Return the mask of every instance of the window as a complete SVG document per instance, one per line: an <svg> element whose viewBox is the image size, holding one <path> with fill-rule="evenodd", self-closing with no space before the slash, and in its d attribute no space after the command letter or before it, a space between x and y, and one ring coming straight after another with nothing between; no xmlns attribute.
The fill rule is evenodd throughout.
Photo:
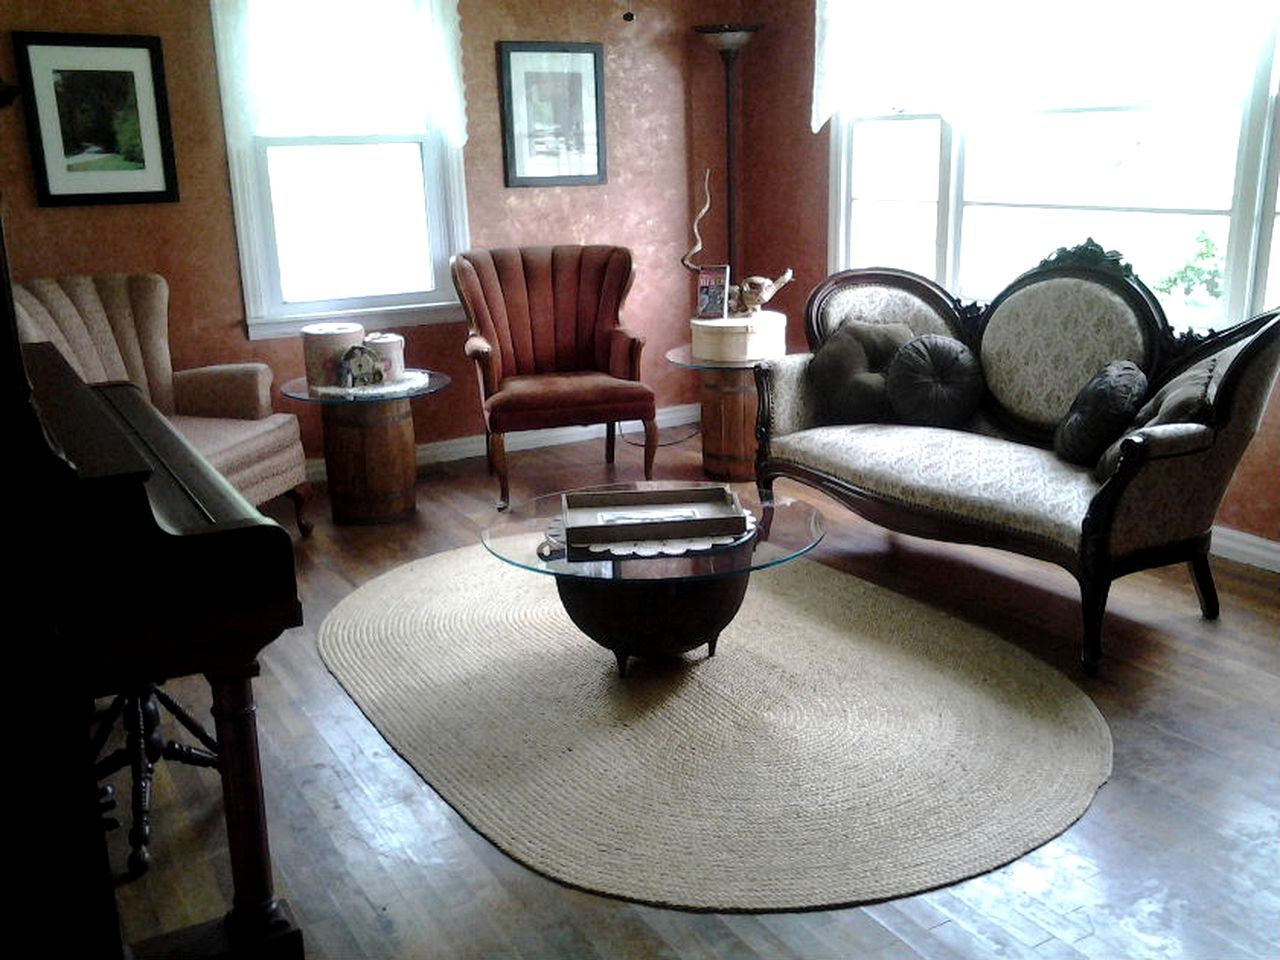
<svg viewBox="0 0 1280 960"><path fill-rule="evenodd" d="M460 319L448 271L449 255L468 245L461 148L465 140L456 6L442 0L367 0L359 5L333 0L211 0L245 297L251 338L295 335L303 324L319 319L355 319L372 329Z"/></svg>
<svg viewBox="0 0 1280 960"><path fill-rule="evenodd" d="M1122 253L1161 300L1173 327L1216 327L1280 302L1276 244L1277 110L1274 15L1264 23L1256 6L1224 0L1218 21L1192 29L1176 18L1154 17L1130 34L1114 22L1103 32L1095 18L1053 18L1053 48L1036 43L1041 28L1008 30L998 2L966 4L950 49L972 51L963 58L913 48L919 32L846 19L848 4L819 0L819 74L815 79L815 130L833 111L831 269L875 265L903 267L933 278L964 299L989 299L1042 256L1090 237ZM904 42L878 44L868 57L826 57L823 45L871 25ZM877 12L880 20L924 15L908 0L904 12ZM1145 2L1126 4L1118 16L1143 16ZM1108 54L1116 31L1126 48ZM1115 76L1101 64L1126 64ZM1100 65L1082 71L1071 62Z"/></svg>

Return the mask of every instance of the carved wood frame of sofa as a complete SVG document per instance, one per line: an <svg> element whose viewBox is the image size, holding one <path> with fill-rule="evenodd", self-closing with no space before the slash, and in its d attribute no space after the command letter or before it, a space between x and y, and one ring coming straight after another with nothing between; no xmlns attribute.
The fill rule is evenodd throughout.
<svg viewBox="0 0 1280 960"><path fill-rule="evenodd" d="M987 385L982 411L961 430L894 424L822 424L805 372L813 353L791 356L756 367L759 400L757 482L763 500L781 476L813 486L878 525L918 537L1001 548L1061 565L1078 580L1082 601L1082 663L1092 673L1102 659L1101 629L1111 581L1142 569L1187 561L1205 618L1218 616L1218 598L1208 558L1213 520L1236 466L1261 419L1280 360L1280 310L1271 311L1206 338L1174 337L1155 297L1116 255L1090 242L1072 250L1063 249L1018 279L986 307L963 305L935 283L902 270L857 269L829 277L813 291L806 308L806 332L813 351L845 320L906 323L916 335L933 331L960 339L980 356ZM1085 381L1116 358L1132 359L1147 373L1150 398L1164 386L1203 382L1203 413L1193 422L1164 422L1128 431L1116 445L1105 475L1058 459L1052 448L1053 431Z"/></svg>
<svg viewBox="0 0 1280 960"><path fill-rule="evenodd" d="M313 528L303 512L310 495L298 422L293 414L273 412L271 401L272 371L265 363L234 363L173 371L168 336L169 287L165 279L157 274L115 275L31 279L13 286L20 339L26 342L52 342L86 383L131 380L174 427L255 507L283 494L292 500L300 533L306 537Z"/></svg>

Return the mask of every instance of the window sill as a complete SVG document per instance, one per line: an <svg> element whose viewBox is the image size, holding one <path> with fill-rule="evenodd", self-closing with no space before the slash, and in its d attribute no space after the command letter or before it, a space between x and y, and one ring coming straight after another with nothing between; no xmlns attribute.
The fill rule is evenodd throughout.
<svg viewBox="0 0 1280 960"><path fill-rule="evenodd" d="M275 318L251 317L246 322L250 341L288 338L300 336L302 327L313 323L342 321L360 323L368 332L466 321L466 317L459 302L374 308L364 310L337 311Z"/></svg>

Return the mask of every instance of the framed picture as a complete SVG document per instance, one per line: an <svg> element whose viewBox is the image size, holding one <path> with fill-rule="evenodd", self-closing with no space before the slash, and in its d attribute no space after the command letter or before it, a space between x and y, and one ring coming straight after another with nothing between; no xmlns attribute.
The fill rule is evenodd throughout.
<svg viewBox="0 0 1280 960"><path fill-rule="evenodd" d="M497 44L502 104L505 180L507 187L601 184L607 181L602 44L595 43L503 42Z"/></svg>
<svg viewBox="0 0 1280 960"><path fill-rule="evenodd" d="M724 319L728 313L728 305L729 265L700 266L698 276L697 299L697 317Z"/></svg>
<svg viewBox="0 0 1280 960"><path fill-rule="evenodd" d="M27 94L23 98L39 205L51 206L177 201L178 191L160 38L152 36L13 32L18 73Z"/></svg>

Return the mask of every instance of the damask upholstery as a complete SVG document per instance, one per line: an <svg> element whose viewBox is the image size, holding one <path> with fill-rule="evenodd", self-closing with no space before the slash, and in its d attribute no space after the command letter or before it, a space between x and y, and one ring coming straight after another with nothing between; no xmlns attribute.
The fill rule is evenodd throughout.
<svg viewBox="0 0 1280 960"><path fill-rule="evenodd" d="M271 411L272 370L263 363L237 363L173 371L168 336L169 286L163 277L153 274L37 278L13 285L19 335L24 342L52 342L82 379L89 383L127 380L137 385L150 401L251 504L258 505L281 495L290 495L297 510L300 529L309 533L310 526L301 513L308 492L304 454L296 416Z"/></svg>
<svg viewBox="0 0 1280 960"><path fill-rule="evenodd" d="M640 382L640 360L644 339L620 326L620 313L633 280L632 257L627 247L560 245L467 251L452 258L452 278L470 325L464 352L476 362L486 432L488 461L500 480L500 510L510 498L504 436L509 431L606 423L606 461L613 463L616 422L639 419L645 427L645 477L650 478L657 441L655 398L652 389Z"/></svg>
<svg viewBox="0 0 1280 960"><path fill-rule="evenodd" d="M787 356L756 368L760 401L757 482L765 498L779 476L811 484L874 522L912 535L999 547L1058 563L1080 582L1083 620L1082 661L1090 672L1099 666L1105 602L1111 581L1137 569L1187 561L1206 617L1217 616L1217 599L1208 558L1213 520L1237 465L1262 416L1280 361L1280 310L1270 312L1198 341L1174 338L1156 300L1116 255L1088 244L1058 253L1015 281L988 306L964 307L922 277L917 285L903 271L857 270L831 276L811 294L806 319L813 349L835 328L832 304L885 303L893 315L884 322L942 322L945 333L978 348L987 385L1004 385L982 412L956 429L898 423L825 424L808 366L812 353ZM1151 382L1154 395L1098 464L1070 464L1053 453L1051 437L1079 391L1101 369L1116 360L1133 360Z"/></svg>
<svg viewBox="0 0 1280 960"><path fill-rule="evenodd" d="M981 357L989 390L1005 409L1015 416L1050 433L1067 412L1080 389L1095 373L1114 360L1130 360L1145 369L1151 357L1150 331L1140 321L1132 305L1109 288L1085 277L1052 277L1023 287L992 306L983 329Z"/></svg>

